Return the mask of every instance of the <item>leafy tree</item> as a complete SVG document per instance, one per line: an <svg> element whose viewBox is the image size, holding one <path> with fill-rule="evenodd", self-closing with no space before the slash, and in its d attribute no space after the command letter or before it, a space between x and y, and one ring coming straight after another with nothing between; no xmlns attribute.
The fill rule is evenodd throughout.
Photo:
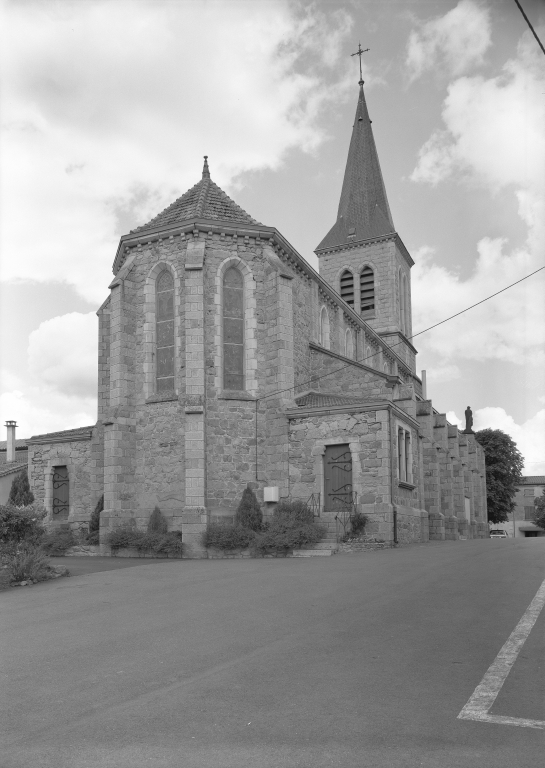
<svg viewBox="0 0 545 768"><path fill-rule="evenodd" d="M475 438L483 448L485 453L487 492L488 520L495 524L507 521L509 515L516 506L514 500L518 485L521 480L524 460L515 443L509 436L501 430L484 429L475 433Z"/></svg>
<svg viewBox="0 0 545 768"><path fill-rule="evenodd" d="M147 529L148 534L166 534L168 530L168 525L167 521L161 512L157 505L155 507L149 519Z"/></svg>
<svg viewBox="0 0 545 768"><path fill-rule="evenodd" d="M537 526L541 528L545 529L545 489L543 489L542 496L534 499L535 510L534 515L534 521Z"/></svg>
<svg viewBox="0 0 545 768"><path fill-rule="evenodd" d="M30 489L27 470L23 468L15 477L12 483L8 501L8 505L19 507L25 507L31 505L34 501L34 496Z"/></svg>
<svg viewBox="0 0 545 768"><path fill-rule="evenodd" d="M247 487L243 492L241 500L236 512L235 519L236 525L258 532L261 528L263 519L262 511L257 498L251 487Z"/></svg>

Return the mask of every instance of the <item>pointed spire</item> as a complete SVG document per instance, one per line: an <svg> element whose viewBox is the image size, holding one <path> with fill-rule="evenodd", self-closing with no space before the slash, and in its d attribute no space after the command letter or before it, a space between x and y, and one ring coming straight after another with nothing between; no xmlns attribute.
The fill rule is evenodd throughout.
<svg viewBox="0 0 545 768"><path fill-rule="evenodd" d="M338 211L337 221L330 231L318 246L317 250L384 235L395 231L385 189L363 89L363 80L359 80L359 95Z"/></svg>
<svg viewBox="0 0 545 768"><path fill-rule="evenodd" d="M210 173L208 163L208 156L204 156L204 164L202 173L202 177L203 179L207 178L210 179Z"/></svg>

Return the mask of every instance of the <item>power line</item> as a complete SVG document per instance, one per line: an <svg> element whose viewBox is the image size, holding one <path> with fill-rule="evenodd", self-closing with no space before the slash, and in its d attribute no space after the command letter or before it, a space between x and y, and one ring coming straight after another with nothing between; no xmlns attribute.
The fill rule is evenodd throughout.
<svg viewBox="0 0 545 768"><path fill-rule="evenodd" d="M520 0L514 0L524 18L537 41L545 55L545 48L538 36L530 21L526 15L519 1Z"/></svg>
<svg viewBox="0 0 545 768"><path fill-rule="evenodd" d="M444 319L408 338L409 341L424 333L461 315L479 305L504 292L541 271L545 269L545 265L505 287L459 312ZM273 392L260 398L256 398L256 409L257 407L257 402L293 390L295 386L300 387L306 384L312 384L317 381L341 371L351 366L353 363L348 363L326 374L308 380L291 387ZM375 355L369 355L359 360L353 361L361 363ZM388 347L391 349L404 343L405 342L401 341Z"/></svg>

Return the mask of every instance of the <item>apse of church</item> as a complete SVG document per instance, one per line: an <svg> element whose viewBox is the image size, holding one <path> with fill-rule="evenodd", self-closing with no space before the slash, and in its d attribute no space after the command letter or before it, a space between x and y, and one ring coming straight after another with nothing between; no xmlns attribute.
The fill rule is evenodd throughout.
<svg viewBox="0 0 545 768"><path fill-rule="evenodd" d="M333 536L338 529L339 509L368 514L368 531L392 543L487 535L484 457L472 434L462 434L424 398L411 339L410 256L394 228L361 82L337 219L316 250L321 269L318 275L275 228L255 221L213 182L206 157L200 181L151 221L122 237L114 262L110 294L99 310L99 380L97 424L80 430L36 436L29 441L30 480L37 498L46 502L54 525L51 483L58 466L66 468L69 487L68 524L85 527L98 498L104 493L100 541L114 528L129 525L144 529L155 505L166 516L170 530L181 530L188 556L204 556L199 537L210 521L231 520L246 485L254 488L266 515L272 513L276 497L309 500Z"/></svg>

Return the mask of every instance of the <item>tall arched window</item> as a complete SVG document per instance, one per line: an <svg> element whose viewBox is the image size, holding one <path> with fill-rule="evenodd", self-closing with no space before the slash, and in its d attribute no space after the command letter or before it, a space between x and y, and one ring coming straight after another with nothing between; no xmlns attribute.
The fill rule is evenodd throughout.
<svg viewBox="0 0 545 768"><path fill-rule="evenodd" d="M346 270L341 274L340 281L340 293L341 297L349 306L354 307L354 277L351 271Z"/></svg>
<svg viewBox="0 0 545 768"><path fill-rule="evenodd" d="M244 382L244 301L243 278L238 268L232 267L225 272L223 279L223 389L228 390L236 390L241 391L245 389Z"/></svg>
<svg viewBox="0 0 545 768"><path fill-rule="evenodd" d="M360 277L360 307L362 313L373 313L375 308L375 297L374 274L372 269L367 265L362 271Z"/></svg>
<svg viewBox="0 0 545 768"><path fill-rule="evenodd" d="M365 352L364 361L368 366L372 367L373 365L373 352L372 347L368 346L365 348Z"/></svg>
<svg viewBox="0 0 545 768"><path fill-rule="evenodd" d="M345 351L346 357L353 358L354 356L354 350L353 335L351 329L347 329L345 333Z"/></svg>
<svg viewBox="0 0 545 768"><path fill-rule="evenodd" d="M328 313L326 307L322 307L320 315L320 344L325 348L329 349L330 343L330 333L329 318Z"/></svg>
<svg viewBox="0 0 545 768"><path fill-rule="evenodd" d="M172 275L168 270L164 270L158 276L156 282L156 389L158 393L175 390L174 381L174 283Z"/></svg>

